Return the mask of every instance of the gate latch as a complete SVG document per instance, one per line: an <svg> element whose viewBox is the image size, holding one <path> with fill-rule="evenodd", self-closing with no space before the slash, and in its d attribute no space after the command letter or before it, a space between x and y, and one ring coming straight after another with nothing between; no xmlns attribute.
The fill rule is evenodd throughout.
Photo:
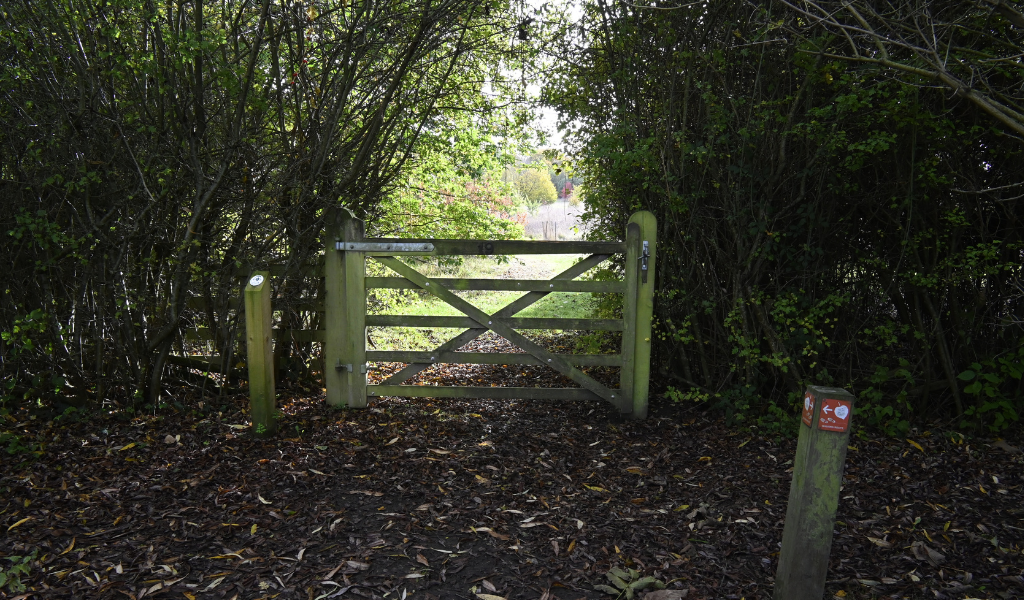
<svg viewBox="0 0 1024 600"><path fill-rule="evenodd" d="M642 253L640 258L641 264L642 283L647 283L648 279L648 263L650 255L649 246L649 241L643 241L642 248Z"/></svg>
<svg viewBox="0 0 1024 600"><path fill-rule="evenodd" d="M350 373L354 372L353 365L351 364L342 364L339 359L335 367L336 371L340 372L342 371L346 371ZM359 372L364 375L367 371L367 368L366 363L359 365Z"/></svg>

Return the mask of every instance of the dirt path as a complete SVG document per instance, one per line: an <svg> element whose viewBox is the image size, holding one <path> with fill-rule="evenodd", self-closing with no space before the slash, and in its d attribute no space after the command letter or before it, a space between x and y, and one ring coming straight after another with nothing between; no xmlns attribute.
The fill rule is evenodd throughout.
<svg viewBox="0 0 1024 600"><path fill-rule="evenodd" d="M501 279L549 279L563 269L558 268L562 263L554 261L547 255L522 255L513 258L510 265L500 276Z"/></svg>

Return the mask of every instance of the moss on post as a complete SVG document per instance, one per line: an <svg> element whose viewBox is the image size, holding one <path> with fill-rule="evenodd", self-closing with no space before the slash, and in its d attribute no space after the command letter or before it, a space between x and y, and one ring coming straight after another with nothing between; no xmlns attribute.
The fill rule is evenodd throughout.
<svg viewBox="0 0 1024 600"><path fill-rule="evenodd" d="M774 600L820 600L824 592L836 513L842 484L843 470L849 439L854 397L844 389L809 386L806 391L804 409L798 441L779 563L773 596Z"/></svg>

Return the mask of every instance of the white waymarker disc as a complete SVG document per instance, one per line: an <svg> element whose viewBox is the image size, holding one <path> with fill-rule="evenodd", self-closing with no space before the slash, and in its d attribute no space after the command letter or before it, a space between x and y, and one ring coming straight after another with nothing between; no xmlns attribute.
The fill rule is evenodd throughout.
<svg viewBox="0 0 1024 600"><path fill-rule="evenodd" d="M261 275L257 274L250 279L249 284L254 287L261 285L265 278Z"/></svg>

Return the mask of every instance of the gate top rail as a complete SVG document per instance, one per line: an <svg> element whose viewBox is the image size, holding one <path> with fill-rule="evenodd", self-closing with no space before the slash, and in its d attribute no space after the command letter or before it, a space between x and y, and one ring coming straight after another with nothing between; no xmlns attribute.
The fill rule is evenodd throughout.
<svg viewBox="0 0 1024 600"><path fill-rule="evenodd" d="M515 255L538 254L613 254L626 252L626 242L562 241L515 240L474 240L440 239L376 238L367 238L358 242L337 240L334 247L340 251L352 250L362 252L370 256L392 256L398 254L443 255Z"/></svg>
<svg viewBox="0 0 1024 600"><path fill-rule="evenodd" d="M373 252L414 253L426 253L433 252L435 246L431 243L417 242L384 242L380 241L362 242L348 242L338 241L336 244L336 250L347 250Z"/></svg>

